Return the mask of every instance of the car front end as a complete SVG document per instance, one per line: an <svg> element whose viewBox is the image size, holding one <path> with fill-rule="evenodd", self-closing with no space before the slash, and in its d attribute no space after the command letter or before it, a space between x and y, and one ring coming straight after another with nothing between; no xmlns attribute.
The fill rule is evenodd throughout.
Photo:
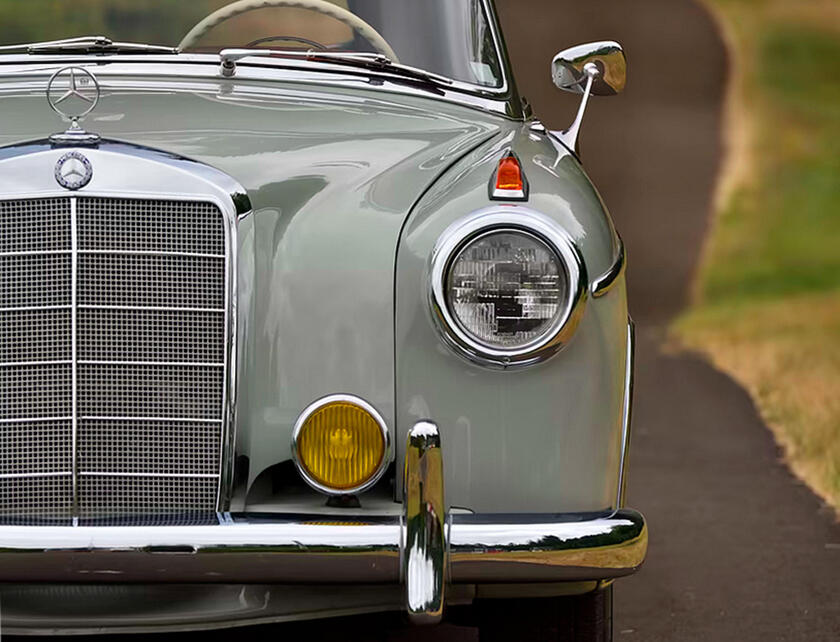
<svg viewBox="0 0 840 642"><path fill-rule="evenodd" d="M4 633L66 633L192 629L401 609L416 623L440 622L445 607L481 599L598 592L642 565L648 544L644 517L624 505L632 394L633 333L627 310L623 247L600 198L571 148L525 113L512 82L492 5L481 1L448 18L483 27L481 40L499 56L497 63L474 64L472 82L382 60L384 44L341 11L354 9L393 41L387 18L352 1L317 10L370 38L378 54L148 50L103 38L53 41L0 55L0 336L0 597ZM224 16L197 25L192 37L240 15L223 6Z"/></svg>

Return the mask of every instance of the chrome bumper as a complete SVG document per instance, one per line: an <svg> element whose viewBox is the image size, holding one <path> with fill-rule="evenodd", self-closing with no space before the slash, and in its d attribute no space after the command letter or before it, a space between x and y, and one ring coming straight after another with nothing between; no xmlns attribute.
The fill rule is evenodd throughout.
<svg viewBox="0 0 840 642"><path fill-rule="evenodd" d="M406 461L406 508L404 516L372 518L342 514L330 518L280 515L222 515L219 525L173 526L88 526L68 527L0 526L0 582L186 583L193 582L248 583L404 583L408 614L418 623L435 622L441 617L446 583L548 582L611 579L632 573L643 563L647 547L647 528L641 514L625 508L609 516L598 517L563 514L526 514L500 515L446 514L444 510L442 461L438 428L430 422L419 422L409 433Z"/></svg>

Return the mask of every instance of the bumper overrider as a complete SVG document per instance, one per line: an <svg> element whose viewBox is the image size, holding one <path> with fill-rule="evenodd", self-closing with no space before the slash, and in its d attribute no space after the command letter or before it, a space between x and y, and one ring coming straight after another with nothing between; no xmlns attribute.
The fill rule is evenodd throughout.
<svg viewBox="0 0 840 642"><path fill-rule="evenodd" d="M371 517L343 511L330 517L268 514L221 514L217 525L155 526L0 526L0 582L183 583L208 582L222 583L347 584L374 583L404 585L407 612L415 623L435 623L442 615L447 584L531 583L613 579L633 573L643 562L647 548L647 528L641 513L623 508L605 516L570 514L447 514L445 507L442 456L439 430L433 422L420 421L408 433L405 470L405 508L403 516Z"/></svg>

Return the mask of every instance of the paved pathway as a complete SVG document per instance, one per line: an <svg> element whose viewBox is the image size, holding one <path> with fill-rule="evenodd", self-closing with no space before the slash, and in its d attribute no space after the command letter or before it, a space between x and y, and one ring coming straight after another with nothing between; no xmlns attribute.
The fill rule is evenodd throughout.
<svg viewBox="0 0 840 642"><path fill-rule="evenodd" d="M521 83L538 113L554 127L565 126L575 102L548 89L548 59L566 44L598 39L617 39L626 47L629 63L628 91L620 98L595 99L582 137L584 164L604 195L628 247L631 306L639 334L634 440L631 458L629 503L646 513L651 529L649 561L637 576L616 584L615 640L664 641L840 640L840 529L820 502L786 470L770 435L745 392L726 377L692 356L668 356L659 349L665 323L684 305L706 228L720 146L718 141L721 95L726 70L724 49L709 17L691 0L592 0L577 3L555 0L501 0L510 47ZM520 10L527 3L529 17Z"/></svg>

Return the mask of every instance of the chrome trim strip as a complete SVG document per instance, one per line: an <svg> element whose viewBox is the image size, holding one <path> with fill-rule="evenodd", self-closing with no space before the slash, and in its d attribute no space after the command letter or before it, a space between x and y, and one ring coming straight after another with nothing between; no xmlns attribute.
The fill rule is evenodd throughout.
<svg viewBox="0 0 840 642"><path fill-rule="evenodd" d="M635 354L635 325L632 319L628 319L627 332L627 348L625 366L625 378L624 395L622 415L621 443L617 495L615 505L616 509L624 507L631 433Z"/></svg>
<svg viewBox="0 0 840 642"><path fill-rule="evenodd" d="M46 472L24 473L10 473L0 474L0 479L18 479L39 478L60 477L73 476L73 471L60 471L58 472Z"/></svg>
<svg viewBox="0 0 840 642"><path fill-rule="evenodd" d="M574 335L584 312L588 290L588 279L585 265L579 250L567 232L546 216L529 208L513 205L498 205L479 210L456 222L443 233L435 245L428 270L428 286L429 304L435 324L444 342L457 353L478 364L489 367L506 368L529 365L543 361L559 351ZM446 284L448 271L451 261L464 245L480 235L503 230L514 230L533 235L553 249L561 261L567 275L570 291L563 311L542 336L522 347L514 349L504 349L487 346L462 329L449 308Z"/></svg>
<svg viewBox="0 0 840 642"><path fill-rule="evenodd" d="M239 216L225 216L225 245L228 258L225 263L225 276L226 284L224 310L225 322L228 333L228 342L224 357L225 361L222 405L223 411L222 419L223 431L219 446L219 466L218 473L219 481L216 500L216 510L223 512L229 510L234 490L234 481L235 451L237 424L237 407L238 329L237 325L239 312L238 307L238 223L248 212L238 212Z"/></svg>
<svg viewBox="0 0 840 642"><path fill-rule="evenodd" d="M291 457L301 477L314 489L327 495L335 496L356 494L368 490L381 478L392 459L390 432L382 416L370 403L354 395L344 394L335 394L318 399L305 408L301 413L295 423L292 431L291 448ZM382 460L378 469L365 483L352 488L337 490L323 485L309 475L298 456L297 441L302 428L310 416L325 406L337 402L348 403L360 407L374 419L383 434L384 444L384 450Z"/></svg>
<svg viewBox="0 0 840 642"><path fill-rule="evenodd" d="M119 472L87 471L80 471L78 476L97 477L126 477L149 478L186 478L190 479L205 478L218 478L218 474L209 473L205 474L193 473L155 473L133 472Z"/></svg>
<svg viewBox="0 0 840 642"><path fill-rule="evenodd" d="M497 515L451 514L449 548L452 583L473 583L607 580L632 574L641 566L646 555L648 538L647 527L641 514L630 509L623 509L604 517L570 519L568 515Z"/></svg>
<svg viewBox="0 0 840 642"><path fill-rule="evenodd" d="M73 417L71 416L61 416L59 417L49 416L43 417L32 417L10 418L4 418L0 419L0 425L4 424L25 423L72 421Z"/></svg>
<svg viewBox="0 0 840 642"><path fill-rule="evenodd" d="M618 250L617 255L613 263L605 273L593 280L591 288L593 298L598 298L603 296L609 292L623 274L626 268L626 261L625 246L619 236L618 243Z"/></svg>
<svg viewBox="0 0 840 642"><path fill-rule="evenodd" d="M102 421L139 421L162 422L205 423L221 423L223 420L219 418L190 418L154 417L139 417L117 416L82 416L81 420Z"/></svg>
<svg viewBox="0 0 840 642"><path fill-rule="evenodd" d="M71 240L71 333L71 349L72 369L71 380L72 398L71 402L72 418L71 456L73 473L72 482L72 516L74 520L78 518L80 511L78 472L78 349L78 235L77 198L73 196L70 200L71 210L70 214Z"/></svg>
<svg viewBox="0 0 840 642"><path fill-rule="evenodd" d="M0 313L32 311L59 310L72 309L72 305L67 304L67 305L34 306L26 306L14 307L0 308Z"/></svg>
<svg viewBox="0 0 840 642"><path fill-rule="evenodd" d="M194 257L205 258L226 259L225 255L209 253L184 252L176 251L155 251L133 250L104 250L91 249L87 250L79 250L79 254L90 255L114 255L137 256L161 256L184 257Z"/></svg>
<svg viewBox="0 0 840 642"><path fill-rule="evenodd" d="M40 361L3 362L0 362L0 368L7 367L43 366L50 365L65 365L72 364L74 360L70 359L70 360Z"/></svg>
<svg viewBox="0 0 840 642"><path fill-rule="evenodd" d="M410 430L407 439L405 461L405 503L403 573L406 589L406 607L409 619L415 624L438 624L442 617L445 598L446 566L446 509L444 501L444 482L440 432L436 424L430 421L418 421Z"/></svg>
<svg viewBox="0 0 840 642"><path fill-rule="evenodd" d="M202 367L224 367L226 363L186 362L148 361L120 361L98 360L77 360L75 363L80 365L121 365L144 366L170 366L187 367L191 366ZM0 368L7 367L39 366L52 365L66 365L74 363L73 359L69 360L41 361L0 362Z"/></svg>
<svg viewBox="0 0 840 642"><path fill-rule="evenodd" d="M30 250L26 251L20 251L0 252L0 257L11 257L34 256L49 256L68 255L72 253L72 250Z"/></svg>
<svg viewBox="0 0 840 642"><path fill-rule="evenodd" d="M197 367L214 368L225 367L226 363L200 362L181 362L159 361L129 361L97 360L79 360L77 364L86 365L116 365L139 366L165 366L188 367Z"/></svg>
<svg viewBox="0 0 840 642"><path fill-rule="evenodd" d="M83 583L166 582L253 583L398 584L401 580L401 557L405 529L399 516L378 517L344 512L333 515L219 515L219 524L187 526L0 526L0 582L76 582ZM508 582L518 583L611 579L632 574L643 562L647 548L647 528L643 517L636 511L624 509L606 517L574 514L449 515L449 578L451 583Z"/></svg>
<svg viewBox="0 0 840 642"><path fill-rule="evenodd" d="M225 313L225 308L199 308L185 307L163 306L136 306L104 305L80 304L78 309L109 310L148 311L194 312L201 313Z"/></svg>

